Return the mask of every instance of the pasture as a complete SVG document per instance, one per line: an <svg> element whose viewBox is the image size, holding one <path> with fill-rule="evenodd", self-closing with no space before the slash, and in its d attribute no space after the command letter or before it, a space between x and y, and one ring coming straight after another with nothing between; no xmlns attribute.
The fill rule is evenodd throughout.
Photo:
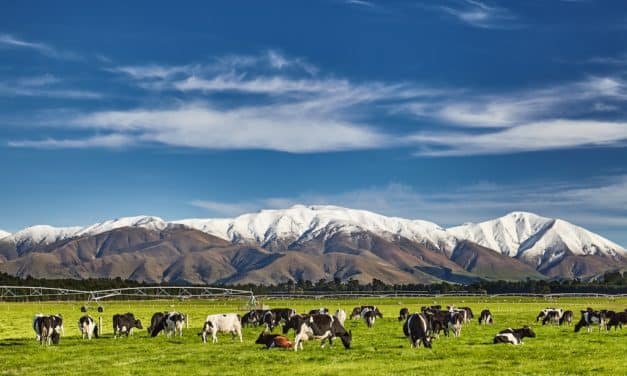
<svg viewBox="0 0 627 376"><path fill-rule="evenodd" d="M369 330L362 320L346 319L345 328L353 332L353 342L350 350L345 350L338 339L332 348L320 348L318 340L306 342L304 351L274 349L268 350L254 343L262 327L244 327L244 343L232 340L230 335L219 334L219 343L202 344L198 334L207 314L235 312L244 314L245 300L127 301L104 301L103 326L101 339L81 340L77 325L84 302L60 302L0 303L0 375L141 375L154 374L185 375L363 375L399 375L438 374L461 375L510 374L575 374L618 375L627 373L627 328L605 332L595 331L574 333L572 326L544 326L534 321L538 312L549 305L575 311L575 322L579 320L580 310L586 308L624 310L627 306L627 298L562 298L549 302L539 298L499 297L468 297L416 298L398 297L394 298L364 298L341 300L267 300L262 302L272 308L291 307L301 313L320 307L327 307L333 312L340 307L349 312L355 306L371 304L378 306L384 316ZM420 348L412 349L402 332L402 323L397 320L400 308L407 307L413 312L419 311L421 306L430 304L469 306L476 315L472 322L463 326L460 338L442 336L434 341L432 349ZM181 338L149 337L146 331L154 312L171 310L187 313L190 318L190 326ZM65 333L57 346L42 346L36 341L32 326L32 318L35 313L63 314ZM132 312L142 321L144 328L128 338L113 339L111 318L114 313ZM491 344L495 333L508 327L520 327L526 324L531 325L538 337L527 338L522 346ZM478 313L488 307L494 315L495 325L477 325ZM93 302L88 313L97 320L99 315ZM293 340L294 334L292 330L288 336Z"/></svg>

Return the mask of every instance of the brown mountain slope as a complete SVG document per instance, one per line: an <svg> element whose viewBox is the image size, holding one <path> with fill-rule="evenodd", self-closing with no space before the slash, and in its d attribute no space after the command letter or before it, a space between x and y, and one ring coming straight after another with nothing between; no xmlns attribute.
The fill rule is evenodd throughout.
<svg viewBox="0 0 627 376"><path fill-rule="evenodd" d="M390 284L407 283L426 283L440 281L467 282L481 278L496 278L506 268L512 268L512 279L538 276L535 271L526 269L516 260L508 259L490 250L468 243L458 251L453 261L444 254L404 238L379 236L365 231L322 233L312 239L300 242L274 242L269 249L253 245L231 243L196 230L180 227L157 231L134 227L117 229L97 235L80 237L55 243L45 247L26 250L21 257L8 247L2 249L3 258L0 262L0 271L23 277L29 275L40 278L126 278L149 282L169 282L206 284L219 283L257 283L270 284L288 280L353 279L366 283L376 278ZM499 266L489 267L491 261Z"/></svg>
<svg viewBox="0 0 627 376"><path fill-rule="evenodd" d="M520 261L498 253L490 249L468 241L461 241L455 248L451 256L451 260L458 264L466 270L475 274L482 275L489 279L512 280L519 280L527 278L545 279L545 277L530 266Z"/></svg>

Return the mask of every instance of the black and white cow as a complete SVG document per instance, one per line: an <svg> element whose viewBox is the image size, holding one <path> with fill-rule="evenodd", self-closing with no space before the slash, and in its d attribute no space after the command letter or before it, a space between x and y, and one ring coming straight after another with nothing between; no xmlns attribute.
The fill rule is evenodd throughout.
<svg viewBox="0 0 627 376"><path fill-rule="evenodd" d="M479 320L479 324L493 324L493 317L491 313L488 309L484 309L483 311L482 309L478 322Z"/></svg>
<svg viewBox="0 0 627 376"><path fill-rule="evenodd" d="M270 310L275 316L277 323L282 321L284 323L288 321L292 316L296 315L296 311L294 309L290 308L275 308Z"/></svg>
<svg viewBox="0 0 627 376"><path fill-rule="evenodd" d="M265 345L267 349L275 347L284 348L292 348L293 346L292 342L286 337L279 334L270 334L262 332L255 342L257 344L261 344Z"/></svg>
<svg viewBox="0 0 627 376"><path fill-rule="evenodd" d="M622 311L624 312L619 312L615 313L612 317L610 317L608 322L607 323L607 329L610 330L612 326L616 329L615 330L619 327L622 329L623 324L627 324L627 311Z"/></svg>
<svg viewBox="0 0 627 376"><path fill-rule="evenodd" d="M280 320L273 311L269 310L265 311L261 317L261 322L266 326L266 330L270 331L271 332L280 322Z"/></svg>
<svg viewBox="0 0 627 376"><path fill-rule="evenodd" d="M79 318L78 327L84 340L86 336L90 341L93 337L98 338L98 328L93 318L89 315L85 315Z"/></svg>
<svg viewBox="0 0 627 376"><path fill-rule="evenodd" d="M337 309L334 316L340 323L343 327L345 321L347 317L346 312L342 309Z"/></svg>
<svg viewBox="0 0 627 376"><path fill-rule="evenodd" d="M288 334L289 330L292 329L297 333L300 328L300 327L304 321L309 319L311 315L307 314L298 314L293 316L283 325L282 332L284 335Z"/></svg>
<svg viewBox="0 0 627 376"><path fill-rule="evenodd" d="M398 322L403 321L407 319L409 315L409 309L407 308L401 308L399 312Z"/></svg>
<svg viewBox="0 0 627 376"><path fill-rule="evenodd" d="M515 345L523 344L523 338L527 337L531 338L535 338L536 336L532 329L527 326L522 327L524 328L515 329L509 328L502 331L497 334L494 338L493 342L494 344L501 343L509 343Z"/></svg>
<svg viewBox="0 0 627 376"><path fill-rule="evenodd" d="M60 337L60 327L63 325L59 323L59 316L52 315L48 316L40 314L36 314L33 319L33 328L36 334L37 340L42 344L58 344Z"/></svg>
<svg viewBox="0 0 627 376"><path fill-rule="evenodd" d="M251 310L247 312L242 316L241 321L242 326L258 326L261 321L261 315L263 314L263 310Z"/></svg>
<svg viewBox="0 0 627 376"><path fill-rule="evenodd" d="M592 331L591 325L598 325L600 330L602 330L604 323L604 319L603 314L599 311L595 311L590 308L586 310L581 310L581 318L579 322L575 325L574 330L575 332L579 332L581 328L585 326L588 332Z"/></svg>
<svg viewBox="0 0 627 376"><path fill-rule="evenodd" d="M125 334L127 337L132 334L134 328L143 329L142 325L140 320L134 318L134 314L130 313L123 314L117 314L113 316L113 321L114 339L119 335Z"/></svg>
<svg viewBox="0 0 627 376"><path fill-rule="evenodd" d="M559 321L559 325L563 325L565 323L570 326L572 323L574 315L573 311L569 310L567 310L563 312L562 316Z"/></svg>
<svg viewBox="0 0 627 376"><path fill-rule="evenodd" d="M457 309L465 311L464 318L463 316L464 322L465 323L469 323L474 317L474 315L471 308L469 307L461 307Z"/></svg>
<svg viewBox="0 0 627 376"><path fill-rule="evenodd" d="M318 308L310 310L308 314L312 315L315 314L325 314L329 313L329 309L325 307L320 307L322 308Z"/></svg>
<svg viewBox="0 0 627 376"><path fill-rule="evenodd" d="M549 307L546 308L540 311L536 318L536 322L543 321L544 323L545 318L552 312L557 312L557 315L558 319L562 317L563 311L561 308ZM551 315L555 316L555 313Z"/></svg>
<svg viewBox="0 0 627 376"><path fill-rule="evenodd" d="M361 305L363 306L355 307L353 308L351 315L350 314L351 319L359 318L363 317L361 315L364 310L373 310L378 317L383 318L383 316L379 309L376 306L372 305Z"/></svg>
<svg viewBox="0 0 627 376"><path fill-rule="evenodd" d="M464 314L464 309L459 311L449 311L446 316L446 322L445 335L448 336L448 332L452 330L454 337L459 337L461 334L461 330L465 315Z"/></svg>
<svg viewBox="0 0 627 376"><path fill-rule="evenodd" d="M150 335L153 331L160 323L163 319L167 312L155 312L151 318L151 322L149 327L147 329L148 334Z"/></svg>
<svg viewBox="0 0 627 376"><path fill-rule="evenodd" d="M317 339L321 339L321 346L323 348L327 339L331 347L333 339L339 337L344 347L349 350L352 339L352 332L348 331L332 316L328 314L317 314L306 317L297 317L294 323L297 328L294 344L294 350L297 351L299 346L303 350L303 342L308 340Z"/></svg>
<svg viewBox="0 0 627 376"><path fill-rule="evenodd" d="M156 337L161 331L165 332L166 337L170 337L173 333L175 337L178 332L179 337L182 337L182 333L186 318L184 314L177 312L168 312L163 315L161 319L157 324L158 325L152 327L151 333L151 337Z"/></svg>
<svg viewBox="0 0 627 376"><path fill-rule="evenodd" d="M446 336L448 336L448 317L449 312L447 311L427 308L423 314L428 320L430 330L430 334L439 339L440 331L444 330Z"/></svg>
<svg viewBox="0 0 627 376"><path fill-rule="evenodd" d="M420 313L414 313L408 317L403 326L403 333L409 340L412 348L415 347L419 347L421 343L427 348L431 348L431 341L432 339L430 335L429 322L426 314Z"/></svg>
<svg viewBox="0 0 627 376"><path fill-rule="evenodd" d="M362 318L367 326L368 328L372 328L376 320L376 316L377 316L374 310L368 309L364 309L361 314Z"/></svg>
<svg viewBox="0 0 627 376"><path fill-rule="evenodd" d="M558 325L560 322L562 314L561 310L551 310L547 312L542 320L542 325L551 324Z"/></svg>
<svg viewBox="0 0 627 376"><path fill-rule="evenodd" d="M233 338L239 337L241 343L243 342L242 333L241 319L239 315L234 313L229 313L225 314L216 314L207 316L201 332L198 334L201 336L203 344L207 342L207 338L210 334L213 343L217 343L217 333L231 333Z"/></svg>

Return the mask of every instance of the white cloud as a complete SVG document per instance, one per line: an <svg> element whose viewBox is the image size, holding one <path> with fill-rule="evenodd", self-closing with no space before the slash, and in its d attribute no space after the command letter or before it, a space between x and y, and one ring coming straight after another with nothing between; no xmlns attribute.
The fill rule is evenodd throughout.
<svg viewBox="0 0 627 376"><path fill-rule="evenodd" d="M8 146L12 147L44 149L57 149L61 148L66 149L79 149L99 147L112 148L118 148L132 145L134 142L133 138L122 134L109 134L111 135L98 136L94 136L81 139L56 139L50 138L39 140L9 141Z"/></svg>
<svg viewBox="0 0 627 376"><path fill-rule="evenodd" d="M627 141L627 122L608 122L581 120L569 120L559 119L524 124L498 131L478 134L456 133L425 133L413 135L412 139L419 143L444 148L419 151L418 155L439 156L450 156L513 153L532 151L583 147L588 146L608 146L619 145Z"/></svg>
<svg viewBox="0 0 627 376"><path fill-rule="evenodd" d="M461 1L455 2L449 6L440 6L436 8L445 13L456 18L464 23L474 27L485 28L510 28L513 26L511 22L516 18L509 10L501 7L490 6L483 2L472 0Z"/></svg>
<svg viewBox="0 0 627 376"><path fill-rule="evenodd" d="M14 48L29 49L37 52L41 54L52 58L64 60L81 60L81 58L78 54L68 51L61 51L47 44L36 42L31 42L20 39L8 34L0 34L0 48Z"/></svg>

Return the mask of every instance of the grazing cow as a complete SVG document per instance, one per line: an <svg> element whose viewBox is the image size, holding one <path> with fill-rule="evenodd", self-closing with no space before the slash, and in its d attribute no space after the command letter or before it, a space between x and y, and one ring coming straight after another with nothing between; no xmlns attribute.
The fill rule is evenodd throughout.
<svg viewBox="0 0 627 376"><path fill-rule="evenodd" d="M313 309L309 311L310 316L311 315L316 314L325 314L329 313L329 309L324 307L320 307L322 308Z"/></svg>
<svg viewBox="0 0 627 376"><path fill-rule="evenodd" d="M271 331L275 328L274 327L278 325L280 321L274 312L270 310L266 311L265 311L261 317L261 322L266 326L266 330Z"/></svg>
<svg viewBox="0 0 627 376"><path fill-rule="evenodd" d="M398 322L403 321L407 319L409 315L409 309L407 308L401 308L399 313Z"/></svg>
<svg viewBox="0 0 627 376"><path fill-rule="evenodd" d="M282 332L284 335L288 334L289 330L290 329L294 329L295 332L298 332L299 329L301 324L306 320L308 320L311 315L307 314L298 315L298 314L293 316L283 325Z"/></svg>
<svg viewBox="0 0 627 376"><path fill-rule="evenodd" d="M168 312L157 312L152 315L150 326L147 329L148 334L151 334L153 331L159 324L163 319L167 313Z"/></svg>
<svg viewBox="0 0 627 376"><path fill-rule="evenodd" d="M551 312L557 312L558 316L558 321L561 317L564 311L560 308L556 308L552 307L552 308L547 307L539 312L538 316L536 318L536 322L538 322L545 319L547 315Z"/></svg>
<svg viewBox="0 0 627 376"><path fill-rule="evenodd" d="M269 310L274 314L277 323L281 321L283 322L287 322L290 318L296 314L296 310L289 308L277 308Z"/></svg>
<svg viewBox="0 0 627 376"><path fill-rule="evenodd" d="M425 311L429 310L433 310L438 311L442 309L442 306L440 305L433 305L429 306L422 306L421 308L421 312L425 313Z"/></svg>
<svg viewBox="0 0 627 376"><path fill-rule="evenodd" d="M339 309L337 310L336 311L334 317L339 321L342 326L343 326L347 316L346 313L343 309Z"/></svg>
<svg viewBox="0 0 627 376"><path fill-rule="evenodd" d="M562 315L562 316L559 321L559 325L561 325L565 323L570 326L572 323L574 314L573 311L569 310L566 310Z"/></svg>
<svg viewBox="0 0 627 376"><path fill-rule="evenodd" d="M429 334L429 329L428 320L425 314L419 313L414 313L408 317L403 326L403 333L409 340L412 348L415 347L419 347L422 342L426 348L431 348L431 341L432 339Z"/></svg>
<svg viewBox="0 0 627 376"><path fill-rule="evenodd" d="M269 334L262 332L259 336L255 343L257 344L261 344L265 345L267 349L275 347L284 348L292 348L293 346L292 342L286 337L279 334Z"/></svg>
<svg viewBox="0 0 627 376"><path fill-rule="evenodd" d="M212 344L217 342L217 332L226 333L231 333L233 339L237 336L239 336L240 342L243 342L242 335L242 330L240 316L234 313L229 313L227 314L220 314L208 315L204 324L202 330L199 334L202 338L202 343L206 343L208 335L211 334Z"/></svg>
<svg viewBox="0 0 627 376"><path fill-rule="evenodd" d="M561 319L561 312L557 310L551 310L547 312L542 320L542 325L551 324L559 324Z"/></svg>
<svg viewBox="0 0 627 376"><path fill-rule="evenodd" d="M622 311L624 312L619 312L613 315L609 320L607 324L607 328L609 331L613 325L615 329L616 330L619 326L622 330L622 325L627 323L627 311Z"/></svg>
<svg viewBox="0 0 627 376"><path fill-rule="evenodd" d="M351 319L360 318L363 311L368 309L369 310L373 310L378 317L383 318L382 314L376 306L372 305L362 305L362 306L354 308L351 314Z"/></svg>
<svg viewBox="0 0 627 376"><path fill-rule="evenodd" d="M433 310L429 308L422 313L427 319L429 324L430 332L434 337L439 338L440 333L443 329L447 337L448 335L448 326L447 321L448 311L438 310Z"/></svg>
<svg viewBox="0 0 627 376"><path fill-rule="evenodd" d="M79 319L78 323L78 327L82 335L83 340L86 336L90 341L94 335L98 339L98 328L93 318L88 315L84 315Z"/></svg>
<svg viewBox="0 0 627 376"><path fill-rule="evenodd" d="M368 309L366 309L362 311L361 315L368 328L372 328L375 322L377 316L374 310Z"/></svg>
<svg viewBox="0 0 627 376"><path fill-rule="evenodd" d="M453 333L454 337L459 337L461 334L461 328L464 321L464 316L462 311L449 311L446 316L446 324L445 335L448 336L448 332L450 329Z"/></svg>
<svg viewBox="0 0 627 376"><path fill-rule="evenodd" d="M36 314L33 319L33 328L36 334L37 340L42 344L58 344L60 338L58 316L47 316L40 314Z"/></svg>
<svg viewBox="0 0 627 376"><path fill-rule="evenodd" d="M502 331L497 334L494 338L493 342L494 344L501 343L509 343L515 345L523 344L523 338L527 337L531 338L535 338L536 336L532 329L527 326L522 327L524 328L515 329L509 328Z"/></svg>
<svg viewBox="0 0 627 376"><path fill-rule="evenodd" d="M175 337L177 333L182 337L182 332L185 321L185 314L174 312L164 313L161 319L156 325L152 327L151 333L151 337L156 337L162 330L165 331L166 337L170 337L173 333Z"/></svg>
<svg viewBox="0 0 627 376"><path fill-rule="evenodd" d="M479 324L493 324L493 318L491 313L488 309L484 309L481 313L479 319Z"/></svg>
<svg viewBox="0 0 627 376"><path fill-rule="evenodd" d="M113 322L114 338L117 338L118 335L125 334L127 337L132 334L134 328L143 329L143 327L140 320L136 319L132 313L127 313L123 314L117 314L113 316Z"/></svg>
<svg viewBox="0 0 627 376"><path fill-rule="evenodd" d="M263 310L251 310L243 315L241 319L241 322L242 326L258 326L261 320L260 318L262 314Z"/></svg>
<svg viewBox="0 0 627 376"><path fill-rule="evenodd" d="M471 321L474 317L474 315L470 307L461 307L457 310L461 310L465 311L464 318L464 323L467 323Z"/></svg>
<svg viewBox="0 0 627 376"><path fill-rule="evenodd" d="M581 310L581 318L579 322L575 325L574 330L575 332L579 332L582 327L586 326L588 334L592 330L591 325L595 324L599 326L599 330L601 330L604 323L603 316L601 312L592 310L590 307L586 310Z"/></svg>
<svg viewBox="0 0 627 376"><path fill-rule="evenodd" d="M294 350L297 351L300 344L301 351L303 348L303 341L314 339L321 339L321 347L324 347L326 339L329 341L330 346L332 346L332 340L338 336L346 349L349 349L352 339L352 331L347 332L341 324L329 314L319 314L317 315L312 315L307 318L301 318L296 321L297 332L294 343Z"/></svg>

